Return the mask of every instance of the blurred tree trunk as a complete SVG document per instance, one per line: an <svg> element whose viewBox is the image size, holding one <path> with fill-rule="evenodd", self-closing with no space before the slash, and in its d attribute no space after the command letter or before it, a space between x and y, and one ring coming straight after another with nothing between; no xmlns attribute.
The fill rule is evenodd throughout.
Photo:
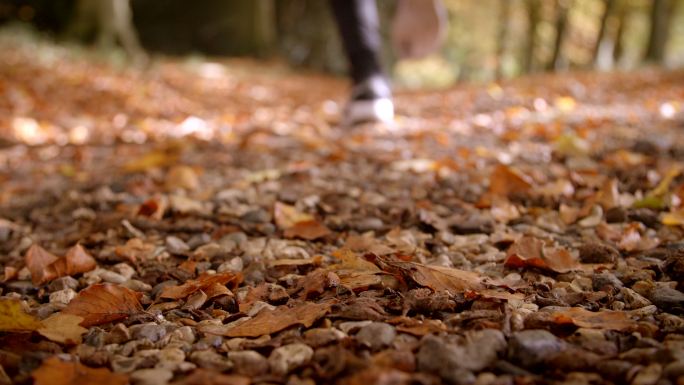
<svg viewBox="0 0 684 385"><path fill-rule="evenodd" d="M627 17L629 11L627 5L621 6L618 12L617 23L617 30L615 36L615 42L613 50L613 63L620 63L623 56L624 50L624 43L623 43Z"/></svg>
<svg viewBox="0 0 684 385"><path fill-rule="evenodd" d="M525 47L523 61L523 70L527 73L531 73L536 69L535 52L537 41L537 30L540 20L540 0L526 0L526 4L528 17L528 34Z"/></svg>
<svg viewBox="0 0 684 385"><path fill-rule="evenodd" d="M254 36L256 53L261 56L269 56L273 51L276 38L275 24L276 18L274 0L253 0L255 9L253 13L254 17Z"/></svg>
<svg viewBox="0 0 684 385"><path fill-rule="evenodd" d="M509 21L511 13L511 0L499 0L499 20L497 38L497 47L496 58L497 62L496 71L496 79L501 79L503 76L504 70L503 66L505 57L508 37L510 29L510 23Z"/></svg>
<svg viewBox="0 0 684 385"><path fill-rule="evenodd" d="M653 0L653 4L651 8L651 23L647 50L645 59L651 62L660 63L664 60L666 47L669 35L671 20L671 13L673 4L671 0Z"/></svg>
<svg viewBox="0 0 684 385"><path fill-rule="evenodd" d="M106 49L112 48L118 41L132 59L139 62L144 62L148 59L138 39L137 32L133 23L133 17L129 0L78 0L76 7L76 14L68 33L73 37L82 38L96 30L98 45Z"/></svg>
<svg viewBox="0 0 684 385"><path fill-rule="evenodd" d="M556 0L556 15L555 26L556 34L553 49L552 59L547 64L546 69L549 71L557 70L560 66L562 58L562 52L563 44L567 30L568 18L568 14L572 4L572 0Z"/></svg>
<svg viewBox="0 0 684 385"><path fill-rule="evenodd" d="M605 43L608 26L608 22L611 17L616 4L616 0L604 0L604 9L601 18L600 24L599 31L595 44L593 54L593 63L596 65L598 62L601 45Z"/></svg>

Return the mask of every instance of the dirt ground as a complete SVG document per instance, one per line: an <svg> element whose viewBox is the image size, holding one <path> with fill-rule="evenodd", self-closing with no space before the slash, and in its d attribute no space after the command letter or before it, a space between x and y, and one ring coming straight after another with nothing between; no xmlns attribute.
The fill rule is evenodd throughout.
<svg viewBox="0 0 684 385"><path fill-rule="evenodd" d="M0 35L0 296L0 384L289 384L595 384L684 385L684 73L649 70L632 73L578 73L536 76L488 85L462 85L442 91L399 91L396 99L398 116L394 125L341 128L337 125L347 91L345 81L247 60L217 62L160 58L147 70L126 67L80 50L55 46L47 42Z"/></svg>

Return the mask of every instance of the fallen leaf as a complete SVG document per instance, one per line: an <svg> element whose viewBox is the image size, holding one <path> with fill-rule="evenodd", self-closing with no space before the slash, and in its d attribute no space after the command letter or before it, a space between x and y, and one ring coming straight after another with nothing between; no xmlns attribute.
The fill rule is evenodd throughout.
<svg viewBox="0 0 684 385"><path fill-rule="evenodd" d="M18 269L14 267L10 266L5 266L4 269L4 273L3 277L2 282L7 282L14 279L18 276Z"/></svg>
<svg viewBox="0 0 684 385"><path fill-rule="evenodd" d="M666 213L662 216L661 221L664 225L671 226L684 226L684 208L679 210Z"/></svg>
<svg viewBox="0 0 684 385"><path fill-rule="evenodd" d="M333 272L320 268L308 273L305 277L300 278L295 289L295 293L301 293L301 298L308 299L315 298L324 293L326 289L337 287L340 283L340 278Z"/></svg>
<svg viewBox="0 0 684 385"><path fill-rule="evenodd" d="M555 152L561 155L568 156L574 156L579 157L588 155L590 149L590 145L585 139L581 138L572 132L571 134L565 134L558 137L553 143Z"/></svg>
<svg viewBox="0 0 684 385"><path fill-rule="evenodd" d="M156 196L147 200L141 204L137 211L137 215L143 216L158 220L162 219L167 209L168 205L168 199L163 196Z"/></svg>
<svg viewBox="0 0 684 385"><path fill-rule="evenodd" d="M195 190L199 188L199 179L195 170L191 167L183 165L172 166L167 174L165 180L165 186L167 190L183 189L190 190Z"/></svg>
<svg viewBox="0 0 684 385"><path fill-rule="evenodd" d="M0 298L0 332L28 332L37 330L42 326L39 320L26 312L19 300L4 298Z"/></svg>
<svg viewBox="0 0 684 385"><path fill-rule="evenodd" d="M297 222L292 226L286 229L283 234L287 238L299 238L307 240L313 240L324 237L332 233L326 226L315 220L309 220L307 221Z"/></svg>
<svg viewBox="0 0 684 385"><path fill-rule="evenodd" d="M143 310L142 306L139 301L141 294L122 286L107 284L95 284L81 291L67 306L62 312L64 314L71 314L83 317L83 320L80 325L86 327L94 326L127 318L128 316L139 313Z"/></svg>
<svg viewBox="0 0 684 385"><path fill-rule="evenodd" d="M135 262L152 258L155 252L156 247L152 244L146 243L140 238L131 238L122 246L117 246L114 251L116 255L120 257L135 263Z"/></svg>
<svg viewBox="0 0 684 385"><path fill-rule="evenodd" d="M293 206L285 204L280 202L276 202L274 206L274 218L277 226L282 230L286 230L294 226L298 223L303 222L313 221L316 219L314 217L308 214L300 212Z"/></svg>
<svg viewBox="0 0 684 385"><path fill-rule="evenodd" d="M458 269L439 266L429 266L414 262L396 262L385 262L391 267L400 270L402 274L410 278L420 285L431 289L435 291L449 291L453 293L458 293L470 290L478 290L484 288L482 281L482 277L477 273Z"/></svg>
<svg viewBox="0 0 684 385"><path fill-rule="evenodd" d="M504 197L517 193L521 193L529 191L533 186L533 182L531 178L520 171L520 170L500 164L495 167L490 176L489 183L490 181L489 191L492 195Z"/></svg>
<svg viewBox="0 0 684 385"><path fill-rule="evenodd" d="M331 255L342 262L327 267L331 270L337 271L346 270L355 270L376 272L380 272L380 268L373 263L359 256L349 249L344 248L336 250Z"/></svg>
<svg viewBox="0 0 684 385"><path fill-rule="evenodd" d="M249 385L251 382L250 378L240 375L231 374L229 375L207 369L197 368L190 375L181 380L171 383L174 385Z"/></svg>
<svg viewBox="0 0 684 385"><path fill-rule="evenodd" d="M129 383L128 376L118 373L112 373L108 368L90 368L77 362L66 362L61 360L57 357L52 357L45 360L40 367L32 372L31 375L34 379L34 385L125 385Z"/></svg>
<svg viewBox="0 0 684 385"><path fill-rule="evenodd" d="M221 335L229 337L258 337L275 333L295 325L302 325L305 327L309 327L316 321L329 312L334 302L334 300L320 303L305 302L299 303L291 307L287 306L280 306L273 310L262 310L255 317L237 325L232 327L207 325L199 330L208 333Z"/></svg>
<svg viewBox="0 0 684 385"><path fill-rule="evenodd" d="M42 327L36 331L40 334L52 341L64 344L76 345L82 342L82 335L88 331L86 328L80 326L80 323L84 321L83 317L71 314L56 313L42 321Z"/></svg>
<svg viewBox="0 0 684 385"><path fill-rule="evenodd" d="M579 327L625 331L632 330L636 327L637 323L630 318L627 313L620 311L604 311L594 312L578 307L573 307L553 312L554 319L559 323L571 323Z"/></svg>
<svg viewBox="0 0 684 385"><path fill-rule="evenodd" d="M504 262L504 266L512 268L523 268L530 267L544 269L562 273L581 268L580 264L572 255L569 251L563 248L554 248L544 247L544 242L536 238L527 236L517 241L509 247L506 258Z"/></svg>
<svg viewBox="0 0 684 385"><path fill-rule="evenodd" d="M516 206L510 202L506 199L495 198L492 202L490 210L492 215L496 220L500 222L507 223L511 220L516 219L520 217L520 213Z"/></svg>
<svg viewBox="0 0 684 385"><path fill-rule="evenodd" d="M32 283L35 285L41 285L54 279L57 278L54 271L47 268L52 264L59 259L59 258L36 244L33 244L27 251L25 255L25 262L27 267L31 274Z"/></svg>
<svg viewBox="0 0 684 385"><path fill-rule="evenodd" d="M97 265L95 259L79 244L77 244L68 250L64 259L66 263L66 275L71 275L88 272L96 268Z"/></svg>
<svg viewBox="0 0 684 385"><path fill-rule="evenodd" d="M133 173L146 171L150 169L171 165L176 163L179 155L177 152L161 149L146 153L140 157L130 161L123 166L125 172Z"/></svg>
<svg viewBox="0 0 684 385"><path fill-rule="evenodd" d="M79 243L68 250L65 257L60 258L48 252L38 245L32 245L27 252L25 256L27 267L31 273L33 284L40 285L63 276L72 275L87 272L96 268L96 261Z"/></svg>
<svg viewBox="0 0 684 385"><path fill-rule="evenodd" d="M204 274L200 276L195 280L188 280L184 285L169 286L165 287L160 294L160 298L173 299L182 299L200 290L205 291L216 284L225 285L230 283L235 288L242 280L242 276L240 273L226 272L212 275L208 274Z"/></svg>

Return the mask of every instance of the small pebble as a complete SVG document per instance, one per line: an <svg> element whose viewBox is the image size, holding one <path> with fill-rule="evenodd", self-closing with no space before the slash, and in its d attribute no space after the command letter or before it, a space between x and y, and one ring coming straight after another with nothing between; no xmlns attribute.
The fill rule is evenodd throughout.
<svg viewBox="0 0 684 385"><path fill-rule="evenodd" d="M70 289L66 289L62 290L56 291L49 295L49 300L51 304L58 305L67 305L71 300L77 296L77 294L74 290Z"/></svg>
<svg viewBox="0 0 684 385"><path fill-rule="evenodd" d="M173 372L170 370L162 368L155 368L151 369L143 369L135 371L130 375L131 382L135 385L164 385L168 384L173 377Z"/></svg>
<svg viewBox="0 0 684 385"><path fill-rule="evenodd" d="M389 346L393 341L396 336L396 331L394 327L386 323L374 322L361 328L355 337L360 344L369 348L372 350L377 350Z"/></svg>
<svg viewBox="0 0 684 385"><path fill-rule="evenodd" d="M313 355L313 349L305 344L299 343L295 343L276 348L269 357L268 361L272 372L277 375L284 375L295 369L308 363L311 359Z"/></svg>

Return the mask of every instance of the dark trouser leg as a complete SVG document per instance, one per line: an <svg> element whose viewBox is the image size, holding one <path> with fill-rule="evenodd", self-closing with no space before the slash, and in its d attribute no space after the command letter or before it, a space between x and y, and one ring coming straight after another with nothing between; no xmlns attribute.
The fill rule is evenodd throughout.
<svg viewBox="0 0 684 385"><path fill-rule="evenodd" d="M379 21L377 7L375 0L329 0L333 11L350 65L350 74L354 83L358 84L371 76L383 73L380 57L381 46L382 42L379 31Z"/></svg>

